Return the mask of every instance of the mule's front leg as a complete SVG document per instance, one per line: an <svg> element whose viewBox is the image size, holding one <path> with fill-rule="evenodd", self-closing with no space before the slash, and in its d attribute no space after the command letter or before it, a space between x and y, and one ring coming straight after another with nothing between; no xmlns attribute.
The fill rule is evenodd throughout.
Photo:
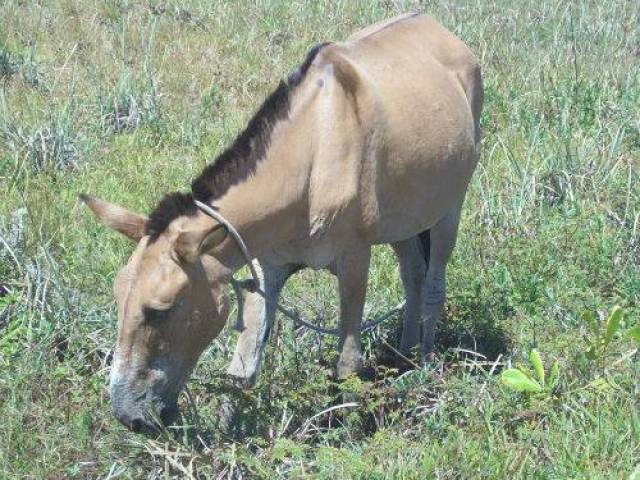
<svg viewBox="0 0 640 480"><path fill-rule="evenodd" d="M240 389L252 388L257 381L263 355L275 317L278 299L281 291L286 281L297 269L292 266L274 266L266 264L261 265L255 260L254 265L260 278L259 291L253 292L243 291L243 309L240 327L241 331L231 363L227 371L232 380L233 386ZM241 434L241 429L238 424L239 411L238 404L240 400L237 395L227 395L222 399L220 411L220 426L222 430L234 434Z"/></svg>
<svg viewBox="0 0 640 480"><path fill-rule="evenodd" d="M232 360L227 372L231 376L236 379L238 384L243 388L250 388L254 386L258 376L263 354L276 313L279 295L285 283L292 273L296 271L295 267L290 265L276 266L265 264L260 265L257 261L253 261L260 278L260 285L258 291L252 292L244 291L242 319L240 327L241 331Z"/></svg>
<svg viewBox="0 0 640 480"><path fill-rule="evenodd" d="M337 367L337 377L342 379L361 370L363 363L360 338L362 317L366 293L368 273L371 249L368 246L352 250L341 257L337 264L336 272L339 284L340 300L340 329L341 333L340 346L341 351Z"/></svg>
<svg viewBox="0 0 640 480"><path fill-rule="evenodd" d="M231 362L226 372L231 378L236 386L240 388L252 388L256 383L262 359L262 353L266 344L271 326L266 314L266 303L264 297L259 293L244 290L238 294L243 296L238 301L238 307L242 309L237 327L240 332ZM263 290L262 284L259 290Z"/></svg>

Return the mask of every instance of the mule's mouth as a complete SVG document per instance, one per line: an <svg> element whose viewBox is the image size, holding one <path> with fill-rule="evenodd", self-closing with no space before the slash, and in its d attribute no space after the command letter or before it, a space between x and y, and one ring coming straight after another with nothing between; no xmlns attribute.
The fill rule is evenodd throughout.
<svg viewBox="0 0 640 480"><path fill-rule="evenodd" d="M113 381L111 387L111 397L114 415L125 426L135 432L152 434L157 433L165 426L171 425L178 415L177 396L172 395L166 396L155 395L147 388L136 388L123 382Z"/></svg>
<svg viewBox="0 0 640 480"><path fill-rule="evenodd" d="M158 434L161 430L163 426L168 426L174 423L179 413L179 409L176 402L172 402L167 404L163 404L159 409L150 410L150 409L134 411L130 413L125 411L114 411L115 415L121 423L134 433L140 433L149 435Z"/></svg>

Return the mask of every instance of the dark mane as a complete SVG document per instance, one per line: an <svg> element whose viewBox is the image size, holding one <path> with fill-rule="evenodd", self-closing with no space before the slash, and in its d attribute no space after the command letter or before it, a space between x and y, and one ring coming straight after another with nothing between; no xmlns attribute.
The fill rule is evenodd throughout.
<svg viewBox="0 0 640 480"><path fill-rule="evenodd" d="M197 214L197 206L193 203L194 198L206 203L216 199L225 194L229 188L243 181L254 172L259 161L263 159L268 149L274 127L279 121L288 118L291 96L296 87L300 85L317 54L328 43L323 43L313 47L300 67L295 71L269 95L248 123L247 127L239 134L231 146L218 156L214 162L208 165L191 184L192 194L176 192L165 195L150 215L147 223L146 230L151 242L155 241L174 219L183 215L191 216Z"/></svg>
<svg viewBox="0 0 640 480"><path fill-rule="evenodd" d="M311 49L302 65L277 87L265 101L251 119L244 131L240 133L231 146L220 155L212 164L208 165L192 183L192 191L195 198L204 202L208 202L222 196L232 186L241 182L254 172L258 162L263 158L269 146L273 129L277 122L287 118L289 113L291 94L304 78L310 66L318 53L327 43L323 43L316 46Z"/></svg>
<svg viewBox="0 0 640 480"><path fill-rule="evenodd" d="M154 242L173 220L183 215L192 216L196 214L198 209L194 202L193 196L189 193L173 192L165 195L157 205L148 218L145 228L145 233L150 236L149 242Z"/></svg>

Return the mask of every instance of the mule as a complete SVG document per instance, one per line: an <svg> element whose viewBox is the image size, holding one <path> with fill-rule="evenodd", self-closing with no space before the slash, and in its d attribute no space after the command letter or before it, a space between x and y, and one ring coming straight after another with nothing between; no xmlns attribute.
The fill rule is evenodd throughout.
<svg viewBox="0 0 640 480"><path fill-rule="evenodd" d="M120 421L134 430L153 429L149 411L169 423L177 413L176 398L199 356L225 324L230 306L223 287L246 261L226 227L200 211L193 201L200 200L218 211L239 231L261 269L260 287L266 295L247 293L244 326L228 372L249 387L255 382L280 290L293 272L302 267L327 268L337 276L340 296L340 352L336 370L339 379L358 372L362 365L360 334L372 245L391 243L398 254L406 299L400 348L406 355L420 344L422 361L428 361L434 346L435 329L445 301L445 271L455 243L462 204L480 153L479 121L484 94L478 61L461 40L427 15L408 14L373 25L340 42L323 44L312 49L301 66L269 96L233 144L193 181L190 193L168 193L147 217L89 196L81 197L105 225L138 243L126 266L119 273L114 284L118 310L118 337L110 379L113 410Z"/></svg>

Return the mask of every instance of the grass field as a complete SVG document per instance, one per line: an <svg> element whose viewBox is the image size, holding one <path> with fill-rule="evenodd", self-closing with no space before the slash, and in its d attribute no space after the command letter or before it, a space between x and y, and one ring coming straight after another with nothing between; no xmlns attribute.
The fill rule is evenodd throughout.
<svg viewBox="0 0 640 480"><path fill-rule="evenodd" d="M199 0L50 2L5 0L0 6L0 478L358 478L363 479L640 478L640 355L627 330L638 323L640 300L640 4L633 1L495 0L268 1L207 2ZM343 38L360 27L403 11L428 11L470 45L482 63L486 92L483 119L483 156L466 201L458 246L449 270L447 313L439 328L437 365L401 375L384 367L385 343L396 343L394 319L364 336L364 344L374 377L335 384L329 372L336 355L334 341L294 328L280 318L257 389L238 397L249 436L237 443L224 438L217 428L217 410L236 336L229 329L204 354L189 384L191 402L182 394L183 423L154 440L127 432L112 416L107 387L108 365L117 327L111 282L132 249L128 242L101 226L76 197L85 191L147 213L165 191L188 188L190 180L232 140L261 100L319 41ZM299 273L284 290L283 302L334 325L338 306L334 281L326 272ZM399 302L402 294L396 263L388 247L375 250L366 305L367 316L380 315ZM500 380L509 364L527 366L533 348L539 350L549 376L553 362L558 364L558 383L538 393L518 393ZM614 306L621 305L625 320L607 347L586 353L595 335L583 312L592 312L597 329ZM339 404L341 390L358 394L361 406L324 411Z"/></svg>

